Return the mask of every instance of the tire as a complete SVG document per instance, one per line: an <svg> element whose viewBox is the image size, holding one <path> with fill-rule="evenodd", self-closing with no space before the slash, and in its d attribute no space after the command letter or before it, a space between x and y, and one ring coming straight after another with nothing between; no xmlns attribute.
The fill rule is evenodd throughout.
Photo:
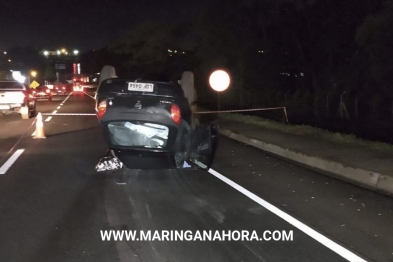
<svg viewBox="0 0 393 262"><path fill-rule="evenodd" d="M37 114L36 110L36 106L34 103L34 107L32 111L29 111L29 117L31 118L36 116Z"/></svg>
<svg viewBox="0 0 393 262"><path fill-rule="evenodd" d="M100 74L99 81L99 85L105 80L111 78L117 78L115 68L113 66L105 65L102 69Z"/></svg>

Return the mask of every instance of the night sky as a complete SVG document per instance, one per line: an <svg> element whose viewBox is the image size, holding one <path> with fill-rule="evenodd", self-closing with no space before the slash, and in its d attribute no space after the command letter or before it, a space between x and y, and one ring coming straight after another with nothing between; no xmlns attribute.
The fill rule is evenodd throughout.
<svg viewBox="0 0 393 262"><path fill-rule="evenodd" d="M54 50L63 47L70 49L78 49L84 51L103 47L121 35L125 30L130 29L136 24L147 20L180 22L191 19L197 19L200 14L204 1L186 0L170 0L138 1L120 0L82 1L70 0L56 1L42 0L38 1L19 0L1 1L0 6L0 51L16 46L32 46L42 49Z"/></svg>

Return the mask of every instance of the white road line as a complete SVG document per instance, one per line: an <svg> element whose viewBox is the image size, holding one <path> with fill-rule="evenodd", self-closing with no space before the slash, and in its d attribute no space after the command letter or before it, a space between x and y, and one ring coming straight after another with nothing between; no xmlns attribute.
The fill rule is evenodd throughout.
<svg viewBox="0 0 393 262"><path fill-rule="evenodd" d="M246 189L212 169L209 169L208 172L232 187L242 193L262 206L282 219L286 221L306 234L317 241L349 261L356 262L366 262L366 261L352 252L331 240L298 220L279 209Z"/></svg>
<svg viewBox="0 0 393 262"><path fill-rule="evenodd" d="M83 93L95 100L95 98L94 97L90 95L85 92Z"/></svg>
<svg viewBox="0 0 393 262"><path fill-rule="evenodd" d="M63 101L62 103L65 103L72 94L74 92L71 92Z"/></svg>
<svg viewBox="0 0 393 262"><path fill-rule="evenodd" d="M52 118L52 116L49 116L45 121L45 122L49 122Z"/></svg>
<svg viewBox="0 0 393 262"><path fill-rule="evenodd" d="M58 113L57 112L57 110L55 110L51 113L54 114Z"/></svg>
<svg viewBox="0 0 393 262"><path fill-rule="evenodd" d="M60 109L61 107L62 106L58 106L57 109Z"/></svg>
<svg viewBox="0 0 393 262"><path fill-rule="evenodd" d="M8 170L19 157L24 151L26 149L19 149L14 152L14 153L3 165L0 169L0 175L1 175L5 174Z"/></svg>

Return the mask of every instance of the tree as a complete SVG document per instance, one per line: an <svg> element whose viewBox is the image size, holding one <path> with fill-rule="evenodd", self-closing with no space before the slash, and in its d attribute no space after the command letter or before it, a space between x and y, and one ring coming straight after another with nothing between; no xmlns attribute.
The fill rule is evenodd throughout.
<svg viewBox="0 0 393 262"><path fill-rule="evenodd" d="M123 64L128 58L126 55L121 55L114 52L105 47L101 49L97 50L90 51L82 53L80 57L80 62L83 66L83 71L89 74L94 74L100 72L104 65L111 65L118 69L119 72L121 72L121 68Z"/></svg>
<svg viewBox="0 0 393 262"><path fill-rule="evenodd" d="M111 50L119 54L129 56L124 66L128 68L128 74L137 77L164 78L170 78L173 73L171 67L170 52L177 49L179 45L181 37L176 26L171 24L158 22L146 22L136 26L136 27L126 33L124 36L114 43L110 45L110 50Z"/></svg>
<svg viewBox="0 0 393 262"><path fill-rule="evenodd" d="M393 34L391 29L393 26L393 1L389 0L384 3L382 10L375 14L368 16L364 23L359 27L356 34L356 38L360 46L364 48L368 55L370 63L370 70L372 78L380 84L378 85L384 87L384 91L390 94L393 81L391 77L393 73L393 53L392 49L393 41Z"/></svg>

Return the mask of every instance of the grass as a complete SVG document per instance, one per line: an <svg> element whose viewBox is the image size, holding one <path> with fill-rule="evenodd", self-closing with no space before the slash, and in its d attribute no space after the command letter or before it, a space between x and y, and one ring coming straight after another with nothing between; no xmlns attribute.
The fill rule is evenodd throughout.
<svg viewBox="0 0 393 262"><path fill-rule="evenodd" d="M336 143L356 146L360 146L371 149L384 150L393 150L393 145L387 143L370 141L358 138L352 134L344 134L336 132L332 132L318 128L306 125L296 125L284 124L276 122L271 120L265 119L255 116L250 116L238 114L227 113L220 115L221 119L231 120L255 125L260 126L267 129L280 131L291 134L306 136L310 136L326 140L332 142Z"/></svg>

